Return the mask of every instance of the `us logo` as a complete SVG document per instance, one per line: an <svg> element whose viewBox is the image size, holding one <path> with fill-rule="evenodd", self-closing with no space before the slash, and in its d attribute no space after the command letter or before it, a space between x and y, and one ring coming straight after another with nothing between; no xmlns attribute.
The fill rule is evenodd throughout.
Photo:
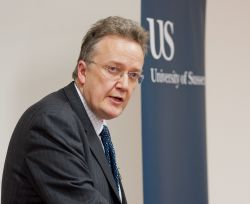
<svg viewBox="0 0 250 204"><path fill-rule="evenodd" d="M162 56L166 61L170 61L174 58L175 52L175 47L173 37L172 37L174 33L174 23L170 21L165 21L158 19L156 20L152 18L146 18L149 24L150 43L150 47L151 53L154 59L159 60ZM159 36L156 36L156 29L158 29ZM158 50L156 50L156 43L159 43L157 44Z"/></svg>

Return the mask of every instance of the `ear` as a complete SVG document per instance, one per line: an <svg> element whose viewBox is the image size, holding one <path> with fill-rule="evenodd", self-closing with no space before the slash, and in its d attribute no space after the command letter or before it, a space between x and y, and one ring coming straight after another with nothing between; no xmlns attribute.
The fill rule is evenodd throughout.
<svg viewBox="0 0 250 204"><path fill-rule="evenodd" d="M77 67L77 71L78 81L81 82L79 83L83 85L85 83L86 77L86 72L87 66L85 62L86 61L80 60L78 63Z"/></svg>

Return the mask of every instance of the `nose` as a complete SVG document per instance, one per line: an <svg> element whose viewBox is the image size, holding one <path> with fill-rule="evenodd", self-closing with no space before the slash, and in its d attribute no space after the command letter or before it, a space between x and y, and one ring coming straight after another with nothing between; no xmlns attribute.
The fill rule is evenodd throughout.
<svg viewBox="0 0 250 204"><path fill-rule="evenodd" d="M129 86L129 81L128 74L127 73L123 73L120 77L120 78L117 82L117 87L120 88L127 89Z"/></svg>

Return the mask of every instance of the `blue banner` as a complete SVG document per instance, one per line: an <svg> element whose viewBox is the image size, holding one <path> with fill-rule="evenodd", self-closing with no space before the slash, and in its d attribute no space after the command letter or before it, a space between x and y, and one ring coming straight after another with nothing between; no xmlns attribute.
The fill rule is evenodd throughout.
<svg viewBox="0 0 250 204"><path fill-rule="evenodd" d="M205 11L206 0L142 0L142 13L141 20L143 27L149 31L150 37L150 48L144 64L144 74L145 78L142 85L142 118L143 162L144 200L145 204L208 204L207 191L206 145L205 108L205 88L204 53Z"/></svg>

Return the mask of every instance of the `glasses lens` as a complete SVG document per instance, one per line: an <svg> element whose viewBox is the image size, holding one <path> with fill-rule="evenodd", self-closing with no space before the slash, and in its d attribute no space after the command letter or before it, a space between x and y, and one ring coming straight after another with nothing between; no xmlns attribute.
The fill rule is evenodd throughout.
<svg viewBox="0 0 250 204"><path fill-rule="evenodd" d="M124 75L125 74L127 74L129 79L131 83L138 83L140 85L142 82L144 78L144 76L140 74L132 72L133 73L125 73L117 67L113 66L102 66L99 64L93 61L91 61L89 62L100 66L102 74L108 79L110 80L117 81L121 79Z"/></svg>

